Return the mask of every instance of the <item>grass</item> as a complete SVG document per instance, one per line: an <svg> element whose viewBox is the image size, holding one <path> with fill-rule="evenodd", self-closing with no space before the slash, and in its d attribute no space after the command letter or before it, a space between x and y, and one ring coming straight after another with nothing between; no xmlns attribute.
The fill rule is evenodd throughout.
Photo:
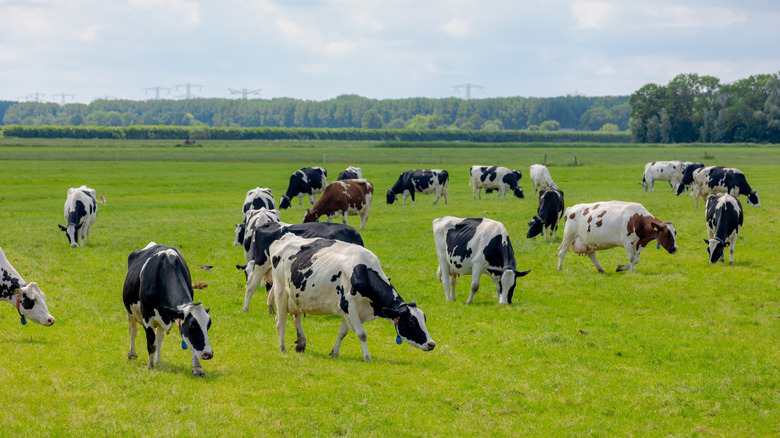
<svg viewBox="0 0 780 438"><path fill-rule="evenodd" d="M273 435L336 436L677 435L775 436L780 434L780 259L776 249L780 196L780 154L776 147L746 147L418 149L395 149L343 144L208 144L198 148L176 148L158 143L142 144L112 143L60 146L55 140L36 145L5 138L0 143L3 176L0 185L0 245L24 279L40 283L57 322L53 327L21 326L13 307L0 303L0 397L4 399L3 435L33 436L94 435ZM243 260L241 250L231 245L245 191L256 186L270 187L278 201L291 172L304 165L324 165L332 178L348 164L358 165L375 186L375 202L363 236L367 247L376 253L401 296L421 305L437 348L428 354L395 342L393 325L383 320L367 324L369 349L375 361L362 364L360 346L352 333L344 340L340 359L328 358L339 324L336 317L308 317L303 321L309 342L305 354L280 354L273 319L264 309L264 294L258 291L247 314L241 313L244 276L232 267ZM620 248L598 253L607 274L598 274L588 259L568 253L561 272L556 271L558 238L554 243L524 239L537 204L524 177L527 199L472 199L467 180L468 165L500 163L524 171L547 154L552 176L566 193L566 204L616 199L640 202L658 217L676 225L680 250L675 256L648 246L634 274L609 272L626 259ZM213 360L204 362L205 379L191 377L189 354L180 350L176 328L164 339L161 365L148 371L142 333L138 338L139 359L127 362L128 332L121 296L128 254L152 240L178 247L192 268L193 280L210 284L195 297L211 307ZM512 306L497 306L493 283L484 276L473 305L465 306L469 277L460 280L457 303L447 303L437 279L431 220L444 215L491 217L507 225L521 269L533 269L520 283ZM643 162L673 158L740 167L761 197L762 207L745 206L745 225L736 246L734 266L706 263L704 212L687 196L676 197L661 183L649 194L639 186ZM402 171L421 166L446 168L451 174L449 203L433 206L431 196L419 196L415 206L385 205L383 193ZM87 247L71 250L55 224L61 223L66 189L85 184L106 195ZM300 222L303 213L294 208L281 213L284 222ZM214 264L211 274L195 267ZM294 329L290 322L287 343L291 345ZM572 153L585 165L572 166Z"/></svg>

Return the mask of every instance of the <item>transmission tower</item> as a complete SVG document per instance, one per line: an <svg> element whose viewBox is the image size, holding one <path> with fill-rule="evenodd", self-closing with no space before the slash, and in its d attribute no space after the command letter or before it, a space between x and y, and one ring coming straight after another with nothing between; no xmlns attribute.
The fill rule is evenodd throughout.
<svg viewBox="0 0 780 438"><path fill-rule="evenodd" d="M73 100L74 97L75 96L71 94L62 93L58 94L52 95L52 98L61 97L61 104L63 107L66 103L66 98L70 96L70 100Z"/></svg>
<svg viewBox="0 0 780 438"><path fill-rule="evenodd" d="M179 87L184 87L186 88L186 92L185 96L183 96L185 99L191 99L191 88L196 87L200 90L202 90L202 86L195 84L187 83L185 84L180 84L175 86L177 91L179 90Z"/></svg>
<svg viewBox="0 0 780 438"><path fill-rule="evenodd" d="M469 83L465 83L467 84L456 85L452 87L456 92L460 92L460 88L465 88L466 92L466 100L471 99L471 89L482 90L484 87L477 85Z"/></svg>
<svg viewBox="0 0 780 438"><path fill-rule="evenodd" d="M165 90L168 95L170 91L170 89L169 88L159 87L161 86L157 86L155 87L145 88L145 93L151 90L155 90L155 100L159 100L160 98L160 92L161 90Z"/></svg>
<svg viewBox="0 0 780 438"><path fill-rule="evenodd" d="M250 94L259 96L262 89L251 90L244 88L240 90L237 90L229 88L231 95L238 94L240 94L242 99L247 99Z"/></svg>
<svg viewBox="0 0 780 438"><path fill-rule="evenodd" d="M33 102L38 103L42 101L45 94L36 91L35 93L32 93L22 97L19 99L25 99L26 102Z"/></svg>

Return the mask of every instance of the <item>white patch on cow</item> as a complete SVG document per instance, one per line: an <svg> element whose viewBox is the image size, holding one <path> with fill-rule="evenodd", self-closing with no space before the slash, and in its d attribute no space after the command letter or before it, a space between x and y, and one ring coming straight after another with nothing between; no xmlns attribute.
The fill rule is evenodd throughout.
<svg viewBox="0 0 780 438"><path fill-rule="evenodd" d="M676 192L678 186L682 179L683 162L674 160L676 161L660 161L650 162L645 165L642 184L646 192L650 191L654 192L654 181L667 181L672 185L672 189Z"/></svg>
<svg viewBox="0 0 780 438"><path fill-rule="evenodd" d="M539 189L544 187L553 189L557 189L557 184L554 183L546 166L538 164L535 164L530 166L529 176L533 185L534 194Z"/></svg>

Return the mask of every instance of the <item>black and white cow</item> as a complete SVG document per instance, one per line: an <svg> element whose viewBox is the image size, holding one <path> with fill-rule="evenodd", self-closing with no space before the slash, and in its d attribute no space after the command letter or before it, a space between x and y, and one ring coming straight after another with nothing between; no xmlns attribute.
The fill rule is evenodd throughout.
<svg viewBox="0 0 780 438"><path fill-rule="evenodd" d="M531 270L517 271L513 248L505 227L499 222L484 218L460 218L448 216L433 220L433 232L439 266L437 272L438 280L444 285L446 301L456 301L455 288L457 277L461 275L472 275L471 292L466 304L471 304L479 285L480 276L486 272L496 284L499 304L511 304L515 289L517 278L527 275Z"/></svg>
<svg viewBox="0 0 780 438"><path fill-rule="evenodd" d="M271 244L270 253L273 266L273 291L277 308L276 325L279 336L281 352L286 352L285 335L287 313L292 314L297 333L296 351L303 352L306 347L306 340L302 325L303 315L337 315L343 319L330 356L338 357L342 340L350 330L354 331L361 344L364 362L372 360L367 347L367 332L362 324L382 317L394 323L397 334L396 343L405 342L424 351L432 351L436 347L426 328L426 317L420 308L403 300L385 275L376 256L370 251L360 246L329 239L307 239L288 234Z"/></svg>
<svg viewBox="0 0 780 438"><path fill-rule="evenodd" d="M90 228L96 219L97 215L96 191L84 185L78 188L69 188L64 207L64 214L67 226L58 225L60 229L65 232L71 248L79 247L89 243L89 234Z"/></svg>
<svg viewBox="0 0 780 438"><path fill-rule="evenodd" d="M703 240L708 244L709 262L715 263L719 261L723 261L725 248L727 245L730 249L730 264L734 265L734 252L738 234L743 224L743 212L741 204L737 198L725 193L709 195L706 204L706 217L707 229L709 240Z"/></svg>
<svg viewBox="0 0 780 438"><path fill-rule="evenodd" d="M449 176L447 170L437 169L425 170L412 170L402 173L391 189L386 191L387 204L393 204L397 199L398 195L403 194L403 206L410 195L415 205L415 193L429 194L435 193L436 197L433 203L435 205L442 195L446 205L447 201Z"/></svg>
<svg viewBox="0 0 780 438"><path fill-rule="evenodd" d="M677 188L676 193L678 196L686 190L686 188L690 188L693 183L693 174L695 170L706 167L702 163L698 162L683 162L682 167L682 177L680 183Z"/></svg>
<svg viewBox="0 0 780 438"><path fill-rule="evenodd" d="M700 195L705 200L708 194L717 193L727 193L734 197L741 195L746 195L748 203L760 208L760 201L756 191L752 190L750 186L747 182L744 174L741 170L734 168L728 168L717 166L712 166L695 170L693 174L693 182L692 195L696 200L695 204L698 209L698 201Z"/></svg>
<svg viewBox="0 0 780 438"><path fill-rule="evenodd" d="M244 304L242 311L246 312L249 308L250 301L259 284L265 279L268 286L272 283L269 250L271 244L286 234L291 234L306 238L323 238L337 240L357 245L364 246L363 240L356 229L346 224L311 222L299 224L269 223L256 229L252 241L252 256L245 268L247 279ZM273 295L269 295L269 313L273 313Z"/></svg>
<svg viewBox="0 0 780 438"><path fill-rule="evenodd" d="M641 184L644 188L646 192L650 191L654 192L654 181L668 181L672 187L673 190L677 190L682 178L682 161L672 160L674 161L654 161L646 164L644 170Z"/></svg>
<svg viewBox="0 0 780 438"><path fill-rule="evenodd" d="M327 185L327 171L321 167L306 167L298 170L291 175L286 194L280 200L279 209L286 209L290 207L291 199L298 196L299 204L299 209L302 209L302 200L304 196L308 195L312 205L315 203L315 194L320 194Z"/></svg>
<svg viewBox="0 0 780 438"><path fill-rule="evenodd" d="M244 216L244 223L247 219L246 215L249 210L257 210L261 208L264 208L268 210L273 210L276 208L274 199L271 190L268 188L264 188L256 187L256 188L248 191L243 204L242 213Z"/></svg>
<svg viewBox="0 0 780 438"><path fill-rule="evenodd" d="M246 221L236 225L234 246L243 246L246 263L250 261L252 252L251 249L252 239L255 229L266 223L275 222L280 222L280 214L278 210L267 210L264 206L257 210L249 210L245 216Z"/></svg>
<svg viewBox="0 0 780 438"><path fill-rule="evenodd" d="M338 181L350 179L362 179L362 171L360 167L348 166L344 171L340 172L337 179Z"/></svg>
<svg viewBox="0 0 780 438"><path fill-rule="evenodd" d="M481 166L475 165L470 168L470 174L469 185L472 189L474 199L478 195L481 200L481 189L485 187L487 193L497 188L498 194L496 200L503 195L505 200L507 191L512 191L517 198L524 198L522 187L520 185L520 181L522 177L522 172L518 170L511 170L507 168L498 166Z"/></svg>
<svg viewBox="0 0 780 438"><path fill-rule="evenodd" d="M190 348L193 374L199 376L205 375L199 360L209 360L214 356L207 334L212 322L208 314L209 310L200 303L193 302L193 288L189 269L184 259L177 249L152 242L141 250L133 251L128 257L128 270L123 289L123 300L129 322L130 348L127 356L129 360L136 357L135 344L138 324L142 324L146 333L147 345L149 356L148 368L153 368L159 362L163 337L177 323L182 337L182 349Z"/></svg>
<svg viewBox="0 0 780 438"><path fill-rule="evenodd" d="M537 214L529 223L529 230L527 233L527 238L534 238L541 233L544 237L544 229L549 228L547 236L545 236L545 240L557 238L557 232L558 224L563 215L565 206L564 201L564 194L561 190L553 189L542 189L539 193L539 204Z"/></svg>
<svg viewBox="0 0 780 438"><path fill-rule="evenodd" d="M28 318L34 322L46 326L51 326L56 320L49 312L46 305L46 297L39 287L36 282L26 283L14 268L3 252L2 248L0 248L0 300L6 301L15 306L20 316L22 325L25 325Z"/></svg>

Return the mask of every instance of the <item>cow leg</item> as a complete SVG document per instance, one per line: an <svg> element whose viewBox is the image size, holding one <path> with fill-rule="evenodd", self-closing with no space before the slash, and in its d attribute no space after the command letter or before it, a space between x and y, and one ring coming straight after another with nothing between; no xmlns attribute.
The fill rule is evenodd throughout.
<svg viewBox="0 0 780 438"><path fill-rule="evenodd" d="M472 267L472 276L471 289L469 297L466 302L466 304L472 304L476 292L479 288L479 283L481 274L483 271L483 266L475 263Z"/></svg>
<svg viewBox="0 0 780 438"><path fill-rule="evenodd" d="M730 265L734 265L734 256L735 246L737 238L736 233L732 239L731 238L730 251Z"/></svg>
<svg viewBox="0 0 780 438"><path fill-rule="evenodd" d="M202 377L206 375L201 365L196 353L193 349L190 349L191 356L192 360L192 371L194 376Z"/></svg>
<svg viewBox="0 0 780 438"><path fill-rule="evenodd" d="M302 314L293 314L292 318L296 328L297 338L295 342L295 348L296 352L301 353L305 352L306 344L306 338L304 333L302 324L303 316Z"/></svg>
<svg viewBox="0 0 780 438"><path fill-rule="evenodd" d="M349 313L347 317L348 317L353 328L359 341L360 341L363 353L363 361L368 362L372 361L372 358L368 351L367 344L367 332L364 327L356 311L354 311Z"/></svg>
<svg viewBox="0 0 780 438"><path fill-rule="evenodd" d="M135 343L137 335L137 321L128 314L129 328L130 344L130 348L127 354L127 359L133 359L137 357L135 347Z"/></svg>
<svg viewBox="0 0 780 438"><path fill-rule="evenodd" d="M604 269L602 267L599 263L596 256L596 253L597 252L593 251L587 254L590 259L594 265L600 273L605 273Z"/></svg>
<svg viewBox="0 0 780 438"><path fill-rule="evenodd" d="M433 203L433 205L436 205L439 200L441 196L441 189L439 189L435 191L436 197Z"/></svg>
<svg viewBox="0 0 780 438"><path fill-rule="evenodd" d="M336 342L331 352L330 351L330 356L335 358L339 356L340 347L344 337L348 334L349 330L349 326L347 322L346 318L344 318L338 332Z"/></svg>
<svg viewBox="0 0 780 438"><path fill-rule="evenodd" d="M269 315L274 315L275 313L275 306L274 293L272 287L272 283L266 282L267 298L267 303L268 307Z"/></svg>
<svg viewBox="0 0 780 438"><path fill-rule="evenodd" d="M617 268L617 272L628 270L632 273L636 272L635 271L634 266L639 263L640 254L634 250L633 246L628 246L630 247L625 248L629 261L629 265L619 265Z"/></svg>
<svg viewBox="0 0 780 438"><path fill-rule="evenodd" d="M147 340L147 349L149 356L148 368L154 368L155 364L155 354L157 346L156 337L155 331L153 327L145 327L145 331Z"/></svg>
<svg viewBox="0 0 780 438"><path fill-rule="evenodd" d="M156 343L155 363L159 363L159 362L161 358L161 348L163 339L165 332L165 331L162 327L158 327L156 333L156 340L155 345Z"/></svg>
<svg viewBox="0 0 780 438"><path fill-rule="evenodd" d="M448 194L446 188L443 188L442 191L443 197L444 195L444 201L446 205L447 203L447 198Z"/></svg>
<svg viewBox="0 0 780 438"><path fill-rule="evenodd" d="M450 296L449 300L452 301L456 301L456 293L455 295L456 287L457 275L453 274L450 274L449 278L450 284Z"/></svg>
<svg viewBox="0 0 780 438"><path fill-rule="evenodd" d="M440 260L439 266L437 270L437 277L444 287L445 291L445 297L446 301L453 301L450 294L454 295L454 287L451 293L450 285L451 283L449 279L452 275L449 271L449 266L446 262L442 263Z"/></svg>
<svg viewBox="0 0 780 438"><path fill-rule="evenodd" d="M361 228L359 229L363 230L365 229L365 225L367 221L368 217L368 211L366 210L360 215L361 223ZM346 219L344 223L346 224Z"/></svg>
<svg viewBox="0 0 780 438"><path fill-rule="evenodd" d="M346 225L347 223L347 216L348 216L346 211L345 210L342 214L342 223ZM329 221L330 223L330 219L329 217Z"/></svg>
<svg viewBox="0 0 780 438"><path fill-rule="evenodd" d="M242 312L247 312L249 309L249 305L252 297L256 289L263 279L263 275L259 271L261 269L255 269L254 261L250 263L247 269L248 271L251 267L251 273L248 277L245 290L245 297Z"/></svg>
<svg viewBox="0 0 780 438"><path fill-rule="evenodd" d="M564 228L564 234L560 245L558 251L558 264L557 269L559 272L562 268L562 263L564 258L575 239L577 237L576 234L567 234Z"/></svg>
<svg viewBox="0 0 780 438"><path fill-rule="evenodd" d="M276 326L280 342L280 351L284 353L287 352L285 344L285 336L287 313L287 297L280 292L276 290L278 288L274 288L275 293L280 295L279 297L275 297L276 305ZM280 289L284 286L278 285ZM273 283L276 285L276 281Z"/></svg>

